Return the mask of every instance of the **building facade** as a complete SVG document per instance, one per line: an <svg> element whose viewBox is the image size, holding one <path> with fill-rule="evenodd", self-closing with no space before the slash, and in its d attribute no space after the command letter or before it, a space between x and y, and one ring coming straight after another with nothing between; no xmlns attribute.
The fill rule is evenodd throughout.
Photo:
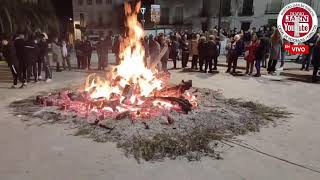
<svg viewBox="0 0 320 180"><path fill-rule="evenodd" d="M84 33L89 34L106 35L110 31L119 31L120 25L121 27L120 21L122 14L123 4L124 0L73 0L73 15L75 39L80 39ZM81 30L78 28L81 27Z"/></svg>
<svg viewBox="0 0 320 180"><path fill-rule="evenodd" d="M220 2L222 3L222 9L221 13L222 19L222 27L226 29L232 29L237 28L237 30L251 28L249 27L254 27L258 28L265 25L276 25L278 13L284 6L292 2L304 2L310 5L317 13L320 17L320 0L197 0L178 0L174 1L168 0L155 0L155 3L161 5L161 21L160 25L165 26L170 26L174 28L179 28L183 27L189 29L196 30L206 30L211 29L218 25L219 10Z"/></svg>

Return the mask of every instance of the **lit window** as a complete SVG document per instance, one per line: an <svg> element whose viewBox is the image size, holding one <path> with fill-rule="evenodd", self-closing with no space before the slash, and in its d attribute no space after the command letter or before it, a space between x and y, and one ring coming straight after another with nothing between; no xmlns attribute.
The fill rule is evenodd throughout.
<svg viewBox="0 0 320 180"><path fill-rule="evenodd" d="M87 0L87 4L90 5L94 4L93 3L93 0Z"/></svg>
<svg viewBox="0 0 320 180"><path fill-rule="evenodd" d="M106 4L112 4L112 0L106 0Z"/></svg>
<svg viewBox="0 0 320 180"><path fill-rule="evenodd" d="M96 4L102 4L102 0L96 0Z"/></svg>
<svg viewBox="0 0 320 180"><path fill-rule="evenodd" d="M83 0L78 0L78 4L81 5L83 5Z"/></svg>

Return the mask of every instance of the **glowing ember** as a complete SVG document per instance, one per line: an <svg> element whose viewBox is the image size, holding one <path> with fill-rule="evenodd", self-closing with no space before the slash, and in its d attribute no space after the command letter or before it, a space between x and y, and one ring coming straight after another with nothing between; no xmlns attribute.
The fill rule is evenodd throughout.
<svg viewBox="0 0 320 180"><path fill-rule="evenodd" d="M167 73L160 73L153 67L146 67L144 63L145 52L141 40L144 36L144 32L141 25L138 21L137 16L139 12L141 3L139 2L133 10L130 4L125 3L126 25L128 29L127 35L120 44L120 55L121 61L120 65L116 66L102 78L94 74L89 75L85 83L84 92L78 92L78 98L74 98L71 92L60 93L58 97L51 96L47 97L42 97L39 99L42 104L46 105L50 104L64 107L67 110L75 111L81 114L95 113L104 118L109 117L120 119L126 116L133 118L147 118L165 113L172 110L180 112L187 112L197 105L197 99L187 91L192 86L191 82L183 82L178 86L172 87L168 87L168 82L171 76Z"/></svg>

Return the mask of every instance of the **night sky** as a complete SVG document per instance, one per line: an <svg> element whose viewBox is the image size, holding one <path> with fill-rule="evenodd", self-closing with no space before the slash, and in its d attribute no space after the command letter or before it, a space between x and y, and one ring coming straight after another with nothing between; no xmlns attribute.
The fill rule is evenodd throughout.
<svg viewBox="0 0 320 180"><path fill-rule="evenodd" d="M59 19L62 20L67 20L73 16L72 9L72 0L51 0L51 1L53 4L55 8L56 13Z"/></svg>

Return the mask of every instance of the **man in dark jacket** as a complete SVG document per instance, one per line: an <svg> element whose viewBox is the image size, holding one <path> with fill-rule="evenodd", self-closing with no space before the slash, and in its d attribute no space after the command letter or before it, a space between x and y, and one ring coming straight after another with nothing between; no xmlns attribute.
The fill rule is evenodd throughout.
<svg viewBox="0 0 320 180"><path fill-rule="evenodd" d="M218 50L218 49L217 45L215 41L215 38L212 34L209 38L209 40L206 45L207 53L207 55L205 65L205 71L206 73L209 65L209 73L212 73L212 70L217 70L217 60L219 55ZM212 61L214 61L214 68L212 68Z"/></svg>
<svg viewBox="0 0 320 180"><path fill-rule="evenodd" d="M259 41L259 44L257 48L256 53L255 55L256 59L255 65L257 73L253 76L256 77L260 77L261 75L261 71L260 73L261 68L261 64L266 57L266 54L268 47L269 44L267 39L263 37L261 37Z"/></svg>
<svg viewBox="0 0 320 180"><path fill-rule="evenodd" d="M198 46L199 56L199 64L200 72L204 72L203 69L203 65L205 62L205 60L207 56L207 45L206 38L205 36L201 36L199 42Z"/></svg>
<svg viewBox="0 0 320 180"><path fill-rule="evenodd" d="M15 39L14 44L16 50L16 54L18 59L20 68L19 68L21 72L23 79L26 80L27 78L27 65L24 58L24 50L25 42L25 38L24 34L19 34L17 38Z"/></svg>
<svg viewBox="0 0 320 180"><path fill-rule="evenodd" d="M186 34L182 36L181 46L182 54L182 68L186 68L189 60L190 50L190 44L187 38L187 35Z"/></svg>
<svg viewBox="0 0 320 180"><path fill-rule="evenodd" d="M47 82L50 82L52 79L52 73L50 67L50 61L48 55L48 51L49 51L48 47L48 43L47 40L44 35L40 35L41 39L39 43L39 54L38 75L40 76L41 74L42 64L45 72L45 78Z"/></svg>
<svg viewBox="0 0 320 180"><path fill-rule="evenodd" d="M102 38L101 39L98 43L97 46L98 62L98 70L105 70L105 66L106 68L108 64L108 52L110 47L110 43L111 39L110 40L108 36L106 39Z"/></svg>
<svg viewBox="0 0 320 180"><path fill-rule="evenodd" d="M85 63L83 63L87 65L86 68L90 70L91 63L91 59L93 48L90 41L86 38L88 37L85 37L83 45L83 50L85 54Z"/></svg>
<svg viewBox="0 0 320 180"><path fill-rule="evenodd" d="M176 65L177 60L179 52L179 43L177 39L177 36L173 36L171 41L170 48L170 57L172 60L174 65L173 69L176 69L177 68Z"/></svg>
<svg viewBox="0 0 320 180"><path fill-rule="evenodd" d="M24 58L27 65L27 82L30 82L31 74L33 74L34 80L34 82L38 82L38 78L37 65L36 63L39 56L39 50L34 37L30 37L28 41L25 43L24 50Z"/></svg>
<svg viewBox="0 0 320 180"><path fill-rule="evenodd" d="M23 84L19 87L22 88L23 88L24 84L24 80L22 77L22 75L19 66L19 61L16 55L16 50L12 42L9 42L9 38L5 37L4 37L2 41L3 49L3 55L7 62L12 74L13 78L13 83L12 88L16 88L16 87L18 84L18 80Z"/></svg>

